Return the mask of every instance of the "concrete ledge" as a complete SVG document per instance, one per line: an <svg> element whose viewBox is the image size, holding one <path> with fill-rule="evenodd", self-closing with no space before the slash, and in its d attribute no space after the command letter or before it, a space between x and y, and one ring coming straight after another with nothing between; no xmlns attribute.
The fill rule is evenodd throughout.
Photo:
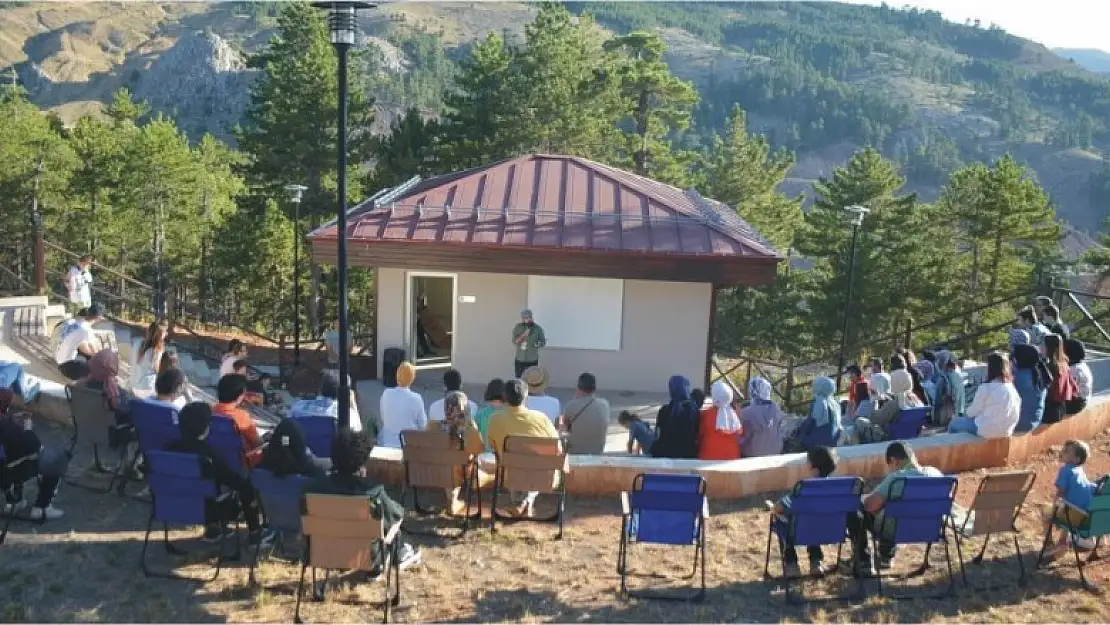
<svg viewBox="0 0 1110 625"><path fill-rule="evenodd" d="M710 497L732 499L768 492L789 490L797 481L809 477L805 454L785 454L773 456L724 461L681 460L619 455L571 455L567 486L570 493L588 495L612 495L628 489L638 473L696 473L705 477ZM984 468L1004 467L1009 463L1019 463L1070 438L1089 439L1110 428L1110 398L1095 397L1087 410L1060 423L1041 427L1034 432L1006 439L984 439L968 434L945 434L913 440L911 444L921 463L933 466L949 474ZM886 472L884 458L887 442L837 448L840 459L839 474L878 478ZM400 448L375 448L367 467L371 476L385 483L400 484L404 478Z"/></svg>

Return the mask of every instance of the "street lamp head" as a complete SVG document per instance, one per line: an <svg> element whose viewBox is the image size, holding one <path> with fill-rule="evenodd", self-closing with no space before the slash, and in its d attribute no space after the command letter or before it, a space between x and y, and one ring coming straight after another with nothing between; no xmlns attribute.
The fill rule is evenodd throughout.
<svg viewBox="0 0 1110 625"><path fill-rule="evenodd" d="M861 226L865 216L871 212L870 209L860 205L850 205L843 208L850 216L852 225L857 226Z"/></svg>
<svg viewBox="0 0 1110 625"><path fill-rule="evenodd" d="M307 186L296 184L287 184L284 188L291 202L296 203L300 203L302 199L303 193L307 190Z"/></svg>
<svg viewBox="0 0 1110 625"><path fill-rule="evenodd" d="M331 35L331 42L336 45L354 45L357 31L357 22L356 13L358 9L367 9L377 7L375 3L360 1L334 0L328 1L313 2L311 6L328 10L328 23Z"/></svg>

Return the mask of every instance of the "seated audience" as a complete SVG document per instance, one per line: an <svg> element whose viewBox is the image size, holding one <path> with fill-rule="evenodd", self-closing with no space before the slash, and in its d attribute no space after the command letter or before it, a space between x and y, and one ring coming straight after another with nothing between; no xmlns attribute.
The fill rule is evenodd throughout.
<svg viewBox="0 0 1110 625"><path fill-rule="evenodd" d="M186 380L183 372L177 368L168 368L160 371L156 378L154 386L155 396L146 400L147 401L170 406L180 411L188 402L185 396L185 388Z"/></svg>
<svg viewBox="0 0 1110 625"><path fill-rule="evenodd" d="M216 417L225 418L232 420L243 441L244 453L250 466L255 466L260 459L260 448L262 440L250 414L246 409L241 407L246 390L246 377L235 374L230 374L222 377L219 381L217 387L217 396L218 402L212 406L212 412Z"/></svg>
<svg viewBox="0 0 1110 625"><path fill-rule="evenodd" d="M224 355L221 361L219 372L221 378L227 375L234 374L236 365L240 361L245 361L248 355L248 350L246 345L241 341L237 339L232 339L229 343L228 351Z"/></svg>
<svg viewBox="0 0 1110 625"><path fill-rule="evenodd" d="M203 402L193 402L185 406L179 413L179 426L181 438L168 444L165 450L174 452L195 454L209 461L213 476L217 483L236 492L238 498L227 498L218 503L214 501L206 501L204 541L217 542L229 532L228 523L242 514L248 527L251 545L269 544L274 537L262 532L261 515L256 492L248 479L229 466L220 454L207 441L213 416L212 408Z"/></svg>
<svg viewBox="0 0 1110 625"><path fill-rule="evenodd" d="M642 420L639 416L625 409L618 415L618 423L627 429L629 433L627 444L627 453L632 454L649 454L655 440L655 434L650 425Z"/></svg>
<svg viewBox="0 0 1110 625"><path fill-rule="evenodd" d="M870 390L871 398L873 402L874 409L877 409L890 401L891 386L891 382L889 374L884 373L878 376L871 376L868 380Z"/></svg>
<svg viewBox="0 0 1110 625"><path fill-rule="evenodd" d="M492 414L503 407L504 381L499 378L494 378L488 383L483 396L484 405L475 413L475 419L476 426L483 439L487 451L492 451L492 447L489 442L488 435L488 428L489 420Z"/></svg>
<svg viewBox="0 0 1110 625"><path fill-rule="evenodd" d="M937 353L937 365L936 400L933 413L933 422L938 425L947 426L953 418L964 414L966 409L964 380L961 372L958 367L958 358L946 349Z"/></svg>
<svg viewBox="0 0 1110 625"><path fill-rule="evenodd" d="M880 401L885 402L884 394L889 393L890 383L890 378L889 374L884 372L884 368L883 359L876 357L872 357L869 362L868 368L865 372L874 391L880 394Z"/></svg>
<svg viewBox="0 0 1110 625"><path fill-rule="evenodd" d="M662 406L658 412L656 419L655 441L650 451L653 457L697 459L701 403L696 403L692 397L690 381L683 376L675 375L670 378L668 385L670 400L668 404Z"/></svg>
<svg viewBox="0 0 1110 625"><path fill-rule="evenodd" d="M445 412L443 420L429 420L428 425L429 430L447 431L457 449L465 451L473 456L483 452L484 444L473 418L472 408L473 404L462 391L452 391L442 400ZM466 502L460 498L461 487L456 487L446 493L449 509L454 516L465 514ZM455 472L455 484L464 484L466 476L459 467ZM478 483L483 483L480 477Z"/></svg>
<svg viewBox="0 0 1110 625"><path fill-rule="evenodd" d="M261 460L256 468L268 470L275 476L280 478L292 475L298 475L314 478L322 478L325 474L316 461L307 443L306 438L299 423L292 419L283 419L275 428L269 442L263 450Z"/></svg>
<svg viewBox="0 0 1110 625"><path fill-rule="evenodd" d="M1002 354L997 352L988 355L986 381L979 385L974 398L965 416L953 419L948 428L949 433L965 432L985 438L1006 438L1012 435L1020 417L1021 399L1013 383L1008 359Z"/></svg>
<svg viewBox="0 0 1110 625"><path fill-rule="evenodd" d="M853 422L859 418L870 418L875 411L876 400L872 398L872 396L869 383L865 380L861 380L856 385L854 390L856 397L860 398L855 404L849 404L850 414L846 417Z"/></svg>
<svg viewBox="0 0 1110 625"><path fill-rule="evenodd" d="M53 520L63 517L64 512L52 505L59 487L66 474L71 454L65 450L53 447L45 447L31 428L29 419L17 418L10 407L15 395L6 389L0 389L0 444L5 450L7 468L1 472L0 490L4 495L2 511L4 515L13 515L22 513L27 503L24 499L23 484L33 479L38 478L37 495L28 512L29 518L36 521Z"/></svg>
<svg viewBox="0 0 1110 625"><path fill-rule="evenodd" d="M917 362L915 368L920 372L921 378L921 387L924 392L926 405L935 406L935 393L936 389L934 363L924 359Z"/></svg>
<svg viewBox="0 0 1110 625"><path fill-rule="evenodd" d="M800 423L796 431L784 444L784 453L794 453L811 450L820 447L836 447L840 440L842 431L840 408L834 397L836 384L829 377L818 377L813 382L813 399L808 416Z"/></svg>
<svg viewBox="0 0 1110 625"><path fill-rule="evenodd" d="M874 565L867 535L868 531L878 539L877 567L881 569L889 569L895 554L895 546L892 541L893 536L886 533L879 534L883 519L882 511L888 500L901 494L900 490L894 488L895 482L900 478L920 476L939 477L943 474L935 468L918 464L911 446L906 441L894 441L889 444L885 453L885 459L888 472L876 488L864 497L862 506L863 510L862 516L852 514L849 518L849 529L853 545L854 564L853 569L857 576L871 576L874 572Z"/></svg>
<svg viewBox="0 0 1110 625"><path fill-rule="evenodd" d="M853 364L846 367L845 372L847 376L848 396L848 406L845 414L852 412L856 404L860 401L860 397L855 393L860 382L866 381L861 368L857 365Z"/></svg>
<svg viewBox="0 0 1110 625"><path fill-rule="evenodd" d="M899 369L891 372L891 400L874 412L870 418L857 417L855 424L857 439L862 443L870 443L888 440L887 429L903 410L925 406L923 402L913 393L912 384L912 378L907 370Z"/></svg>
<svg viewBox="0 0 1110 625"><path fill-rule="evenodd" d="M61 329L59 343L55 352L55 360L60 373L70 380L77 380L86 377L88 372L88 360L94 357L100 349L98 340L93 331L93 326L104 318L103 310L100 304L93 304L84 310L85 314L74 319L73 323L67 324Z"/></svg>
<svg viewBox="0 0 1110 625"><path fill-rule="evenodd" d="M567 437L568 453L585 454L600 454L604 452L611 413L610 403L597 395L597 382L594 375L588 372L580 374L577 383L576 396L563 407L563 418L559 428Z"/></svg>
<svg viewBox="0 0 1110 625"><path fill-rule="evenodd" d="M773 400L773 391L771 383L763 377L755 376L748 382L748 393L751 401L740 413L743 430L741 445L741 453L743 457L752 457L773 455L782 453L784 416L782 410Z"/></svg>
<svg viewBox="0 0 1110 625"><path fill-rule="evenodd" d="M304 399L295 401L290 409L290 416L329 416L335 419L339 419L338 404L339 384L338 371L329 369L322 371L321 384L318 395L315 399ZM362 420L357 408L357 404L353 391L349 391L350 395L350 428L360 432L363 428Z"/></svg>
<svg viewBox="0 0 1110 625"><path fill-rule="evenodd" d="M398 366L396 374L397 387L385 388L380 399L380 411L381 429L378 436L378 446L400 448L400 432L404 430L426 430L428 421L422 397L410 388L415 379L416 370L412 364L406 361Z"/></svg>
<svg viewBox="0 0 1110 625"><path fill-rule="evenodd" d="M528 388L524 382L518 379L511 379L504 384L504 399L505 407L491 416L489 427L490 442L497 453L501 452L505 438L509 436L522 436L558 439L559 435L551 421L544 413L526 407L526 399L528 395ZM497 511L504 516L531 516L538 492L509 493L513 506Z"/></svg>
<svg viewBox="0 0 1110 625"><path fill-rule="evenodd" d="M837 469L838 458L834 449L827 447L818 447L807 452L807 463L811 478L827 478ZM796 577L800 575L797 551L792 541L784 542L779 536L780 546L783 550L785 563L784 572L787 577ZM823 554L820 546L807 546L807 552L809 563L810 574L818 574L822 572ZM784 522L788 522L792 503L791 494L786 494L772 507L772 512Z"/></svg>
<svg viewBox="0 0 1110 625"><path fill-rule="evenodd" d="M532 366L525 370L520 379L528 386L528 395L526 399L526 407L546 414L553 424L559 423L562 415L562 409L558 399L545 394L548 386L548 375L547 370L539 366Z"/></svg>
<svg viewBox="0 0 1110 625"><path fill-rule="evenodd" d="M24 404L30 404L37 396L40 390L40 383L33 377L28 375L23 365L17 362L0 360L0 391L9 390L17 397L21 398Z"/></svg>
<svg viewBox="0 0 1110 625"><path fill-rule="evenodd" d="M698 458L705 460L731 460L740 458L741 449L740 438L742 431L742 424L734 406L733 393L731 386L723 380L718 380L711 385L712 405L704 408L700 412L698 451Z"/></svg>
<svg viewBox="0 0 1110 625"><path fill-rule="evenodd" d="M1049 385L1042 422L1047 424L1059 422L1066 416L1066 404L1072 401L1079 395L1077 385L1070 371L1068 359L1064 351L1064 340L1057 334L1048 334L1044 340L1044 349L1052 379Z"/></svg>
<svg viewBox="0 0 1110 625"><path fill-rule="evenodd" d="M1089 445L1085 442L1077 440L1068 440L1061 449L1059 459L1061 465L1055 481L1055 502L1045 507L1043 517L1046 534L1055 519L1078 527L1086 522L1097 485L1089 480L1083 467L1090 455ZM1063 554L1067 549L1067 532L1059 532L1057 542L1044 554L1051 559Z"/></svg>
<svg viewBox="0 0 1110 625"><path fill-rule="evenodd" d="M461 392L463 380L461 374L458 370L451 368L446 371L443 375L443 380L445 392L444 397L434 401L428 406L427 415L429 421L444 421L445 417L445 409L444 405L446 396L455 392ZM477 403L470 402L469 409L471 415L475 415L478 411Z"/></svg>
<svg viewBox="0 0 1110 625"><path fill-rule="evenodd" d="M1086 355L1084 344L1076 339L1067 339L1063 345L1070 365L1070 371L1076 383L1078 394L1065 407L1067 414L1077 414L1085 409L1089 400L1093 393L1093 375L1090 368L1085 361Z"/></svg>
<svg viewBox="0 0 1110 625"><path fill-rule="evenodd" d="M1031 431L1041 424L1043 416L1048 387L1051 381L1051 376L1047 364L1042 357L1038 349L1030 344L1030 336L1024 329L1010 329L1009 336L1011 348L1011 363L1013 367L1014 385L1021 399L1021 408L1018 424L1014 431L1019 433Z"/></svg>
<svg viewBox="0 0 1110 625"><path fill-rule="evenodd" d="M891 372L898 370L907 370L911 376L913 385L913 393L916 395L923 405L929 405L929 401L924 390L923 383L923 379L920 372L915 366L916 362L913 352L904 348L899 348L891 358Z"/></svg>
<svg viewBox="0 0 1110 625"><path fill-rule="evenodd" d="M130 409L131 395L125 390L119 387L118 382L119 354L111 349L103 349L88 361L88 376L78 382L87 388L102 391L108 405L115 413L117 425L131 424Z"/></svg>
<svg viewBox="0 0 1110 625"><path fill-rule="evenodd" d="M340 495L362 495L373 502L371 509L388 528L402 521L405 511L403 506L390 498L384 487L367 477L365 466L375 445L364 432L357 432L345 428L338 431L332 444L331 455L332 468L326 477L311 481L306 487L306 493ZM406 569L421 562L421 554L406 542L401 545L399 568ZM388 565L379 541L374 547L376 573L380 573Z"/></svg>

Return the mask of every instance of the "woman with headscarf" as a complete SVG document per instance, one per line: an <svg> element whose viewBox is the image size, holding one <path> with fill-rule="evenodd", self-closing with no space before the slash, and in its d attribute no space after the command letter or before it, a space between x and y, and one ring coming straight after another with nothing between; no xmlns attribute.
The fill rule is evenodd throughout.
<svg viewBox="0 0 1110 625"><path fill-rule="evenodd" d="M836 384L829 377L818 377L813 382L813 399L809 414L799 425L797 429L784 446L784 453L794 453L811 450L819 447L835 447L840 441L842 431L840 407L834 397Z"/></svg>
<svg viewBox="0 0 1110 625"><path fill-rule="evenodd" d="M1032 345L1029 333L1021 328L1014 328L1009 331L1009 340L1011 348L1011 363L1013 367L1013 383L1021 399L1021 407L1018 424L1015 428L1014 433L1028 432L1040 425L1043 417L1048 385L1051 381L1049 371L1038 349Z"/></svg>
<svg viewBox="0 0 1110 625"><path fill-rule="evenodd" d="M890 364L891 372L898 370L907 370L911 376L913 385L913 392L924 405L928 404L927 397L922 384L922 377L920 372L914 365L916 361L912 352L904 348L899 348L895 354L891 357Z"/></svg>
<svg viewBox="0 0 1110 625"><path fill-rule="evenodd" d="M934 381L935 377L935 368L933 362L924 359L917 362L915 368L920 372L922 383L921 381L922 388L925 394L926 403L931 406L935 405L935 399L936 385Z"/></svg>
<svg viewBox="0 0 1110 625"><path fill-rule="evenodd" d="M428 422L428 431L443 431L448 432L452 448L465 451L473 457L483 452L484 443L473 416L468 398L462 391L449 391L444 398L444 421L433 420ZM458 486L445 492L451 514L456 515L465 514L466 502L459 497L461 490L466 478L461 466L455 469L455 482ZM479 476L479 485L491 482L490 478L483 474Z"/></svg>
<svg viewBox="0 0 1110 625"><path fill-rule="evenodd" d="M965 393L963 377L958 367L958 361L956 355L947 350L942 350L936 353L936 363L937 373L933 421L935 425L947 426L953 418L964 414L966 407Z"/></svg>
<svg viewBox="0 0 1110 625"><path fill-rule="evenodd" d="M119 354L111 349L102 349L88 361L89 374L79 382L89 389L101 390L109 407L115 412L117 424L122 425L130 424L130 395L125 391L119 388L118 382L119 364Z"/></svg>
<svg viewBox="0 0 1110 625"><path fill-rule="evenodd" d="M1048 334L1044 339L1043 345L1052 379L1048 389L1042 423L1055 423L1061 421L1066 415L1066 405L1075 399L1079 394L1077 385L1070 371L1069 362L1064 350L1064 339L1058 334Z"/></svg>
<svg viewBox="0 0 1110 625"><path fill-rule="evenodd" d="M691 398L691 382L685 377L678 374L669 378L668 387L670 399L669 403L661 407L656 417L656 439L651 449L651 456L656 457L697 459L700 406L696 405Z"/></svg>
<svg viewBox="0 0 1110 625"><path fill-rule="evenodd" d="M873 413L869 419L861 418L856 418L856 431L857 439L862 443L870 443L883 441L889 438L885 430L902 410L919 407L924 405L913 391L913 383L911 374L905 369L891 371L891 387L892 395L890 401Z"/></svg>
<svg viewBox="0 0 1110 625"><path fill-rule="evenodd" d="M734 405L734 394L730 385L724 380L717 380L711 387L712 405L704 408L700 411L698 450L698 458L705 460L733 460L741 457L740 435L743 429L741 420Z"/></svg>
<svg viewBox="0 0 1110 625"><path fill-rule="evenodd" d="M1093 393L1093 375L1088 365L1084 362L1086 356L1084 344L1076 339L1066 339L1064 345L1064 349L1068 359L1071 373L1077 384L1078 394L1066 407L1067 414L1077 414L1086 408L1089 399Z"/></svg>
<svg viewBox="0 0 1110 625"><path fill-rule="evenodd" d="M782 429L784 418L782 411L772 398L773 389L771 383L764 378L756 376L749 381L748 390L750 404L742 410L740 417L743 429L741 440L741 453L743 457L754 457L780 454L783 447Z"/></svg>

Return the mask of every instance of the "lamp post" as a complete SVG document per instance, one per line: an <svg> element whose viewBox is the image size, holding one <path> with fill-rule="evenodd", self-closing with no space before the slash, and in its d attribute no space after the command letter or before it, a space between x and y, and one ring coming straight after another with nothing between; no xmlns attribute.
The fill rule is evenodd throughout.
<svg viewBox="0 0 1110 625"><path fill-rule="evenodd" d="M338 419L341 427L350 427L350 400L348 320L347 237L346 193L347 189L347 148L348 52L355 43L357 31L357 10L361 8L375 8L375 4L359 1L334 0L323 2L314 2L313 6L327 10L331 41L336 50L338 61L338 102L337 131L338 147L337 170L338 183L337 230L338 307L339 363Z"/></svg>
<svg viewBox="0 0 1110 625"><path fill-rule="evenodd" d="M299 276L300 274L299 251L301 235L300 228L300 206L303 194L307 187L299 184L288 184L284 188L294 208L294 237L293 282L294 314L294 372L300 367L300 309L301 301Z"/></svg>
<svg viewBox="0 0 1110 625"><path fill-rule="evenodd" d="M849 254L847 299L845 303L837 370L836 386L837 392L840 392L843 373L845 365L845 352L847 344L853 295L855 264L859 233L864 217L871 211L867 207L856 205L844 207L844 211L850 215L851 223L853 230Z"/></svg>
<svg viewBox="0 0 1110 625"><path fill-rule="evenodd" d="M48 292L46 280L44 228L39 205L39 193L40 179L44 170L44 160L41 155L37 161L36 170L33 182L33 190L31 210L31 221L33 232L33 253L35 265L35 283L38 294L42 295Z"/></svg>

